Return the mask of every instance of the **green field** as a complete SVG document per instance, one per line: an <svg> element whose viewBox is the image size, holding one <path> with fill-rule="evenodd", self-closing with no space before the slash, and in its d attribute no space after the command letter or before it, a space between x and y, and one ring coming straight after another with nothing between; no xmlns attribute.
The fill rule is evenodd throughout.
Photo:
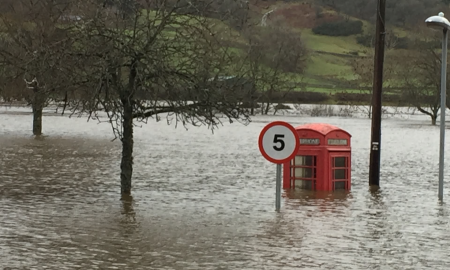
<svg viewBox="0 0 450 270"><path fill-rule="evenodd" d="M310 28L292 27L291 31L300 34L308 51L308 57L306 69L303 75L293 76L293 83L300 83L296 90L330 93L337 91L352 92L362 92L362 89L354 89L355 81L357 77L353 72L349 62L357 57L366 55L369 49L357 43L356 36L335 37L314 34ZM194 16L184 17L182 16L177 19L182 24L186 23L195 24L207 21L213 31L217 31L224 40L229 40L232 47L228 47L229 52L236 55L245 54L239 46L247 42L238 31L232 29L219 20L212 19L198 18ZM158 14L151 12L143 12L143 18L150 18L157 21ZM273 9L282 6L296 5L296 3L291 4L280 2L266 9ZM363 29L370 29L369 22L363 21ZM264 12L263 12L253 18L256 22ZM347 88L350 83L354 87ZM335 11L328 11L327 12L332 13Z"/></svg>

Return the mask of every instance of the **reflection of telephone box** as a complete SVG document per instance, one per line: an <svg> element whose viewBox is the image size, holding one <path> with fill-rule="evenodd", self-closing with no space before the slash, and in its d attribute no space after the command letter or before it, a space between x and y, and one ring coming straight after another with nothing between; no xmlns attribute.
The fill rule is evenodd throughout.
<svg viewBox="0 0 450 270"><path fill-rule="evenodd" d="M287 189L292 188L298 189L321 190L350 190L351 186L351 135L347 132L335 126L321 123L315 124L306 124L295 128L298 133L300 142L299 150L295 158L290 161L283 164L283 188Z"/></svg>

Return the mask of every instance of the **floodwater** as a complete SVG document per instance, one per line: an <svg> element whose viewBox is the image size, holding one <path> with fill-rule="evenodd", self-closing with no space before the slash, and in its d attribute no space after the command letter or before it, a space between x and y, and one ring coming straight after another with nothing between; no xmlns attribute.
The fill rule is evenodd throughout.
<svg viewBox="0 0 450 270"><path fill-rule="evenodd" d="M248 126L226 124L213 134L205 128L175 128L164 123L152 121L136 129L133 198L121 201L119 181L120 144L113 137L109 126L84 119L45 115L43 126L46 137L34 140L31 135L31 115L21 113L2 112L0 118L0 269L450 269L450 211L447 203L440 204L437 199L439 128L430 126L427 118L419 117L407 119L392 118L383 120L381 188L380 192L370 192L368 188L368 164L370 137L370 120L359 118L319 118L292 116L259 116ZM284 191L281 213L275 212L275 165L264 160L257 147L257 138L264 125L275 120L283 120L295 125L312 122L327 122L348 130L352 135L352 189L350 193L314 193L303 191ZM449 185L445 185L444 200L450 200ZM445 177L450 178L450 170L446 170Z"/></svg>

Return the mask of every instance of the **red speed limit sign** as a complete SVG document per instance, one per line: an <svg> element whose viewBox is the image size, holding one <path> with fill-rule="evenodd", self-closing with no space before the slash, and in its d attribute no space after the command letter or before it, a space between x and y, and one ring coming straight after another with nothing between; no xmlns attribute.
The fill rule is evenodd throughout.
<svg viewBox="0 0 450 270"><path fill-rule="evenodd" d="M260 134L259 139L259 148L263 156L269 161L273 163L280 164L290 160L295 156L298 151L299 147L299 138L298 134L294 128L289 124L285 122L281 121L276 121L270 123L264 127Z"/></svg>

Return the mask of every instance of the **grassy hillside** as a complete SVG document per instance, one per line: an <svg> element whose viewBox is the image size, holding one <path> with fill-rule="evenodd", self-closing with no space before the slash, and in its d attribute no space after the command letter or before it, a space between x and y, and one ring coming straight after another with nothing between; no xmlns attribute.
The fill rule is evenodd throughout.
<svg viewBox="0 0 450 270"><path fill-rule="evenodd" d="M357 43L356 39L357 35L349 36L341 36L337 37L313 34L312 28L325 22L336 21L345 16L350 20L359 20L342 14L338 14L334 11L321 6L317 6L310 3L298 3L300 2L289 3L279 1L259 6L258 15L262 17L264 13L273 10L269 18L276 18L283 21L302 36L303 40L311 55L303 81L306 85L306 90L322 92L345 91L351 92L360 91L359 89L350 89L348 84L354 84L357 77L352 71L349 61L357 57L364 56L370 49ZM364 32L370 31L370 23L366 21L362 21ZM407 33L402 29L394 29L401 37Z"/></svg>
<svg viewBox="0 0 450 270"><path fill-rule="evenodd" d="M361 88L349 85L356 85L357 76L353 72L350 63L356 57L365 56L370 49L357 43L357 35L347 36L332 36L318 35L313 33L312 28L325 22L330 22L340 20L344 17L349 20L360 20L343 14L339 14L335 11L328 8L310 3L275 1L258 1L251 5L253 23L259 23L263 17L265 13L272 11L267 18L268 24L272 20L281 20L295 32L302 36L303 41L310 54L305 73L298 78L299 90L303 90L319 92L340 92L344 91L349 92L362 92ZM211 28L222 34L222 40L230 40L229 49L237 54L241 51L240 45L247 43L237 30L233 30L219 20L213 19L207 19L210 23ZM361 21L365 32L372 31L372 25L366 21ZM401 36L407 35L406 31L398 28L394 30ZM190 22L195 23L194 19L181 17ZM150 16L155 16L155 14L150 14Z"/></svg>

